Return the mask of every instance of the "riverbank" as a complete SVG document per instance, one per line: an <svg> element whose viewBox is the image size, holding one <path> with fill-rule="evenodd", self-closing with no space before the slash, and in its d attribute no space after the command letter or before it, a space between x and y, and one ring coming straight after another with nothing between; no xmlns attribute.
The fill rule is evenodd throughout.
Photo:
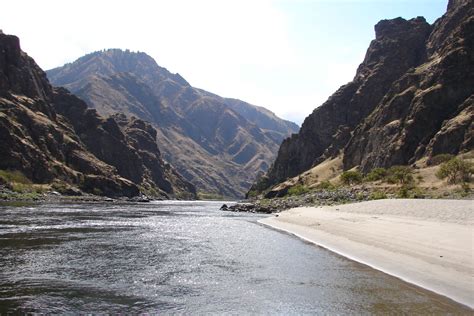
<svg viewBox="0 0 474 316"><path fill-rule="evenodd" d="M148 202L154 199L142 195L130 198L128 197L119 197L113 198L86 193L80 191L74 192L76 194L62 194L56 191L52 190L42 192L34 191L17 192L8 188L4 185L0 185L0 204L31 203L72 203L83 202L87 203L124 202Z"/></svg>
<svg viewBox="0 0 474 316"><path fill-rule="evenodd" d="M296 208L282 212L275 216L260 220L260 223L294 235L356 261L363 263L381 271L445 296L470 307L474 308L473 248L474 204L472 200L425 200L391 199L332 206L310 207Z"/></svg>

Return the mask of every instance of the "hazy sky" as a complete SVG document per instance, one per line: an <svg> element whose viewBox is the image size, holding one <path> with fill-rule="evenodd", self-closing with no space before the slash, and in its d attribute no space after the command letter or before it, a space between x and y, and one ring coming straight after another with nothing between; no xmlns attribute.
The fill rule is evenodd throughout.
<svg viewBox="0 0 474 316"><path fill-rule="evenodd" d="M0 12L0 27L5 33L20 36L22 48L44 69L50 69L73 61L86 53L107 48L119 48L145 52L152 56L160 66L165 67L172 72L178 72L194 86L223 96L241 99L250 103L267 107L281 117L300 123L316 107L320 105L341 85L351 80L370 42L374 37L373 27L379 20L401 16L407 19L422 15L431 23L445 12L448 0L249 0L136 0L130 1L84 0L80 1L50 0L4 0Z"/></svg>

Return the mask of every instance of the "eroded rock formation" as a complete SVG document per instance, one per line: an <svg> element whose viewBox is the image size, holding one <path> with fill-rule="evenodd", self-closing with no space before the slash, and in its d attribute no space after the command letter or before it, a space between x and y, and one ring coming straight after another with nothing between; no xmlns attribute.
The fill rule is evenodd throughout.
<svg viewBox="0 0 474 316"><path fill-rule="evenodd" d="M46 75L26 53L22 52L18 37L0 33L0 140L1 144L0 159L0 169L19 170L35 183L46 183L59 182L76 186L87 192L112 196L135 196L144 190L159 197L174 197L178 195L190 198L195 197L194 187L188 183L162 160L156 142L156 132L144 122L136 119L118 121L112 117L104 118L92 109L88 109L86 103L63 88L54 88L49 84Z"/></svg>

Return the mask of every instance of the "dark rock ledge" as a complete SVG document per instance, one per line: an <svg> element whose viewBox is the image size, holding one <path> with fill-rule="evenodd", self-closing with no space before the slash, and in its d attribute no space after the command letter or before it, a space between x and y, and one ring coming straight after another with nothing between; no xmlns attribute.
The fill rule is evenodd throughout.
<svg viewBox="0 0 474 316"><path fill-rule="evenodd" d="M371 191L366 188L361 188L357 189L353 188L340 188L335 190L325 190L309 192L305 194L292 196L288 196L277 198L254 200L247 200L228 207L225 203L220 209L223 211L259 213L267 214L280 212L291 208L307 206L312 206L335 205L370 200Z"/></svg>
<svg viewBox="0 0 474 316"><path fill-rule="evenodd" d="M237 204L229 206L228 207L225 203L221 206L220 210L225 211L238 212L259 213L270 214L276 212L278 212L278 210L270 206L264 206L252 203L237 203Z"/></svg>

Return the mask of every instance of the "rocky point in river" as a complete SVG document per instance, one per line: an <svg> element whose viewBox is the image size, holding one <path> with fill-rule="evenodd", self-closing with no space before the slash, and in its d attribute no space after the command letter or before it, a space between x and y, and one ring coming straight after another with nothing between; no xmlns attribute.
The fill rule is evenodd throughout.
<svg viewBox="0 0 474 316"><path fill-rule="evenodd" d="M27 54L22 51L17 37L0 33L0 139L1 143L0 160L0 169L21 171L33 183L49 184L54 183L78 188L86 192L110 196L137 196L141 191L156 197L185 197L192 198L196 196L194 187L162 160L156 142L156 133L150 125L138 119L118 119L101 117L95 110L88 108L86 103L63 88L53 88L48 81L46 75Z"/></svg>
<svg viewBox="0 0 474 316"><path fill-rule="evenodd" d="M101 114L106 115L117 113L124 113L128 116L136 116L152 123L157 130L157 138L166 161L170 161L186 179L196 185L199 191L230 197L242 197L258 175L266 171L275 157L279 145L284 138L298 131L298 125L279 118L268 110L234 99L226 99L206 91L192 87L181 75L172 73L160 66L148 54L112 49L89 54L80 58L72 63L47 71L48 76L54 85L66 87L85 100Z"/></svg>
<svg viewBox="0 0 474 316"><path fill-rule="evenodd" d="M296 176L328 159L342 154L344 170L358 166L364 173L375 167L410 164L418 159L444 153L456 154L473 149L474 82L474 3L470 0L450 0L445 14L431 26L421 16L407 21L401 18L380 21L375 27L376 36L369 46L364 60L358 69L353 81L341 87L322 105L306 118L299 133L288 138L282 143L275 161L265 176L253 186L252 191L260 192L290 177Z"/></svg>

